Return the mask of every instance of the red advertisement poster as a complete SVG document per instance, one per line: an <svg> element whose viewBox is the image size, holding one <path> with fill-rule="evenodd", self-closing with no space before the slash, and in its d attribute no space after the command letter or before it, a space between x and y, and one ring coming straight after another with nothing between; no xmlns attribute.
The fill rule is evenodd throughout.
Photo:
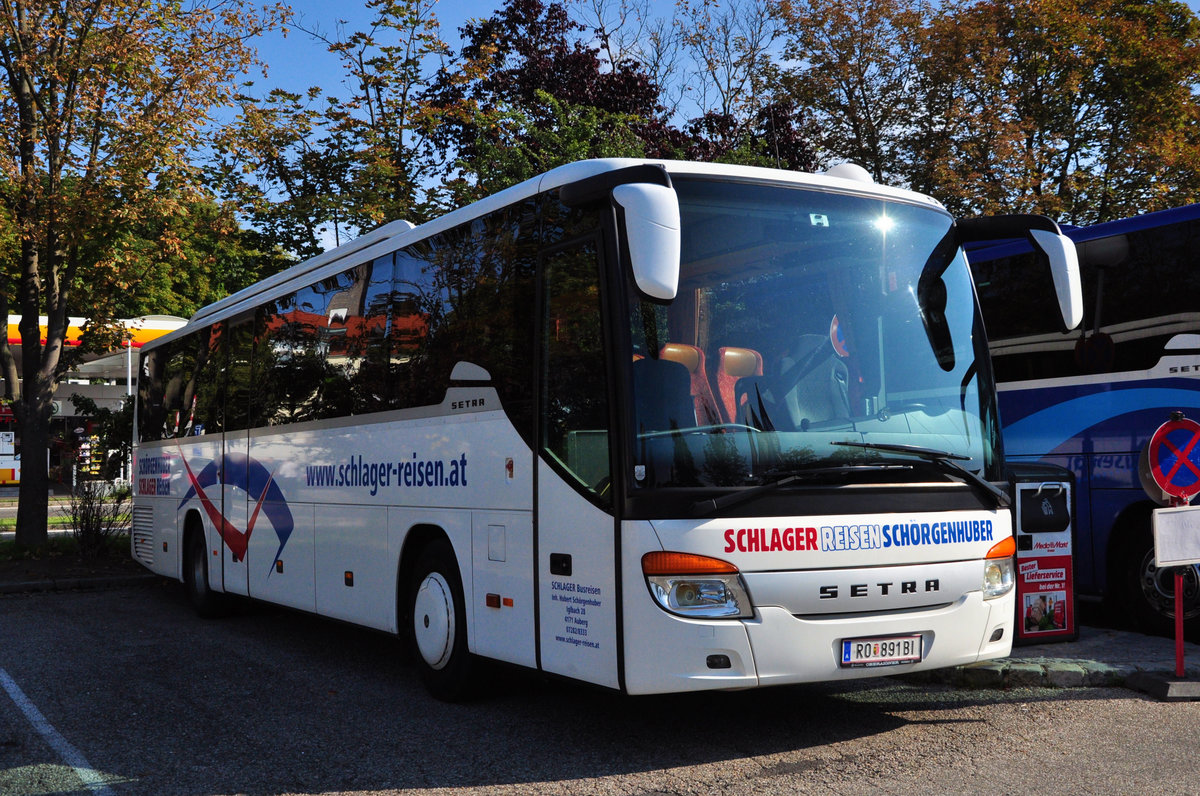
<svg viewBox="0 0 1200 796"><path fill-rule="evenodd" d="M1036 558L1018 560L1018 599L1019 620L1018 635L1027 638L1073 635L1075 618L1070 596L1073 592L1071 580L1072 575L1071 556L1043 556Z"/></svg>

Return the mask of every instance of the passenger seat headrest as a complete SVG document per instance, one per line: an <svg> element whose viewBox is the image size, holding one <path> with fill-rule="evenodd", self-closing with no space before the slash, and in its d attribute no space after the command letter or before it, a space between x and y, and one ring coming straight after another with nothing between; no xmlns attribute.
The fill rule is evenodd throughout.
<svg viewBox="0 0 1200 796"><path fill-rule="evenodd" d="M680 363L686 367L689 372L695 372L700 365L701 351L694 346L677 343L667 343L661 348L660 358Z"/></svg>
<svg viewBox="0 0 1200 796"><path fill-rule="evenodd" d="M725 347L722 352L722 360L721 367L723 371L733 377L738 378L756 375L759 364L758 355L751 349L732 347Z"/></svg>

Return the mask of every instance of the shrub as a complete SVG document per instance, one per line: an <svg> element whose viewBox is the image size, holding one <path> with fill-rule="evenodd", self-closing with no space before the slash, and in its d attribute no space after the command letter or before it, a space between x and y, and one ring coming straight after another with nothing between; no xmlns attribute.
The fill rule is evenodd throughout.
<svg viewBox="0 0 1200 796"><path fill-rule="evenodd" d="M79 481L72 491L68 506L63 512L71 519L79 554L83 559L91 559L105 556L111 548L110 540L128 531L130 523L130 494L128 489L116 488L105 481Z"/></svg>

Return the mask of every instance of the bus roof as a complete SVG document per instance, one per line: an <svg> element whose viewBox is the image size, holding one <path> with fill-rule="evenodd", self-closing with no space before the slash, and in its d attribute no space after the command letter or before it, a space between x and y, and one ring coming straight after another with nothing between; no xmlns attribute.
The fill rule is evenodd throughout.
<svg viewBox="0 0 1200 796"><path fill-rule="evenodd" d="M302 262L202 308L195 313L184 327L156 341L164 343L215 321L234 316L265 301L284 295L289 291L422 240L481 216L525 199L602 173L639 165L660 165L672 176L704 176L731 179L742 179L794 185L917 203L942 210L941 203L923 194L842 176L838 172L818 174L757 167L686 161L614 158L579 161L561 166L418 226L404 220L393 221L342 245Z"/></svg>

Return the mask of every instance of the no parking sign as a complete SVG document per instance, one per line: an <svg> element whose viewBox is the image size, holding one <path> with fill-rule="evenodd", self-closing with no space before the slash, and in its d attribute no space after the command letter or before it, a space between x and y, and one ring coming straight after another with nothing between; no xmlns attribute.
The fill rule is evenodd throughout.
<svg viewBox="0 0 1200 796"><path fill-rule="evenodd" d="M1153 512L1152 525L1155 546L1156 566L1163 567L1200 563L1200 506L1188 505L1193 497L1200 493L1200 423L1183 417L1181 413L1174 413L1171 418L1154 432L1144 450L1140 469L1144 488L1153 499L1163 502L1162 498L1169 497L1171 508L1157 509ZM1149 480L1161 490L1161 495L1155 495Z"/></svg>
<svg viewBox="0 0 1200 796"><path fill-rule="evenodd" d="M1174 417L1159 427L1151 437L1147 451L1147 463L1150 475L1163 492L1172 497L1188 501L1200 492L1200 423L1186 418Z"/></svg>
<svg viewBox="0 0 1200 796"><path fill-rule="evenodd" d="M1200 506L1189 505L1193 497L1200 494L1200 423L1183 417L1182 413L1173 413L1171 419L1157 429L1143 449L1139 466L1139 476L1148 495L1157 502L1171 507L1154 510L1152 517L1152 530L1154 538L1156 566L1163 567L1200 563Z"/></svg>

